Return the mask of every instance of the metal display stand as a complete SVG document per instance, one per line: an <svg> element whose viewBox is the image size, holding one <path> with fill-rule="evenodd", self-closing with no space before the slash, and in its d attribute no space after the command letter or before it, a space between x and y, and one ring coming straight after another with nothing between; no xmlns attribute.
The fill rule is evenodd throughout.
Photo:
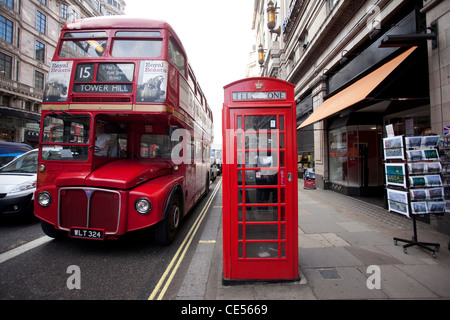
<svg viewBox="0 0 450 320"><path fill-rule="evenodd" d="M393 211L410 217L413 221L413 235L411 240L403 239L395 237L393 238L395 246L399 241L407 243L403 247L405 255L408 247L418 246L431 252L432 257L435 258L440 247L439 243L418 242L417 229L417 216L425 214L439 214L445 211L442 205L445 199L444 185L441 181L441 169L440 165L436 166L440 161L437 149L439 136L411 137L397 136L384 139L386 180L386 185L388 196L388 203L389 211ZM437 196L435 191L431 197L431 189L438 189ZM415 168L415 164L420 165ZM442 191L439 192L440 187Z"/></svg>
<svg viewBox="0 0 450 320"><path fill-rule="evenodd" d="M413 225L414 234L412 238L412 240L408 240L394 237L394 243L396 246L398 241L402 242L406 242L408 244L403 245L405 255L407 252L407 248L409 247L416 246L416 245L431 252L432 257L434 258L436 257L435 253L439 251L440 245L441 244L435 243L419 242L418 239L417 234L416 215L412 215ZM430 246L434 247L434 249L433 250Z"/></svg>

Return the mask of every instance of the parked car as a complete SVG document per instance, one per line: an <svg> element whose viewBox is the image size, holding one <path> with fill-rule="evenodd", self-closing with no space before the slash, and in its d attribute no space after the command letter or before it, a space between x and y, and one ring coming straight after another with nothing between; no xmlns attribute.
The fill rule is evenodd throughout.
<svg viewBox="0 0 450 320"><path fill-rule="evenodd" d="M38 148L21 155L0 169L0 215L17 216L33 216L33 209L34 193L36 189L37 173L37 168Z"/></svg>
<svg viewBox="0 0 450 320"><path fill-rule="evenodd" d="M18 156L27 152L33 149L32 147L28 145L23 143L7 142L0 142L0 168L4 166Z"/></svg>

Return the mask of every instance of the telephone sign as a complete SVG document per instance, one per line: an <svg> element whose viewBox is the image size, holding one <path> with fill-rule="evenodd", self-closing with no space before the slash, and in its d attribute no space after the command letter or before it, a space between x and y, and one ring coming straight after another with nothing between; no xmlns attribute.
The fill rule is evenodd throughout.
<svg viewBox="0 0 450 320"><path fill-rule="evenodd" d="M235 100L286 100L286 92L284 91L277 91L273 92L233 92L232 95L232 99Z"/></svg>

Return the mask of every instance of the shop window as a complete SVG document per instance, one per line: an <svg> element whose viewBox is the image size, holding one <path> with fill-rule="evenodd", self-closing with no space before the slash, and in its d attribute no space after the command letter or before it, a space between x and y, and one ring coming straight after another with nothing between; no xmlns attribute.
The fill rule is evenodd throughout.
<svg viewBox="0 0 450 320"><path fill-rule="evenodd" d="M383 185L381 154L380 148L381 144L381 127L376 125L360 125L358 126L347 126L335 129L329 131L329 169L330 181L337 184L348 187L374 187Z"/></svg>
<svg viewBox="0 0 450 320"><path fill-rule="evenodd" d="M395 135L415 136L427 134L431 132L431 121L430 110L429 106L426 105L421 107L416 108L389 115L384 117L384 126L392 124Z"/></svg>
<svg viewBox="0 0 450 320"><path fill-rule="evenodd" d="M337 128L339 129L330 130L329 135L329 173L331 182L343 184L347 184L347 159L348 161L347 153L347 135L346 128Z"/></svg>

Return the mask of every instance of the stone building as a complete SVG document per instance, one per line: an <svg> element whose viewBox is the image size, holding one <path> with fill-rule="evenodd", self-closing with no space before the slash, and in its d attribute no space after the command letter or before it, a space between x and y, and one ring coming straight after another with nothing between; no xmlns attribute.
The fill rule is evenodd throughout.
<svg viewBox="0 0 450 320"><path fill-rule="evenodd" d="M125 7L125 1L119 0L0 0L0 7L0 141L25 142L35 146L38 141L41 103L43 96L43 90L45 81L58 40L61 29L67 22L94 16L123 14Z"/></svg>
<svg viewBox="0 0 450 320"><path fill-rule="evenodd" d="M255 0L253 20L253 28L256 32L255 46L260 47L260 75L283 79L296 85L299 176L307 168L315 168L317 188L327 188L352 196L366 197L381 204L385 202L383 138L387 136L386 128L392 128L395 135L415 136L432 133L443 135L445 127L450 125L450 1L436 0L348 0ZM440 220L435 227L450 233L449 223Z"/></svg>

